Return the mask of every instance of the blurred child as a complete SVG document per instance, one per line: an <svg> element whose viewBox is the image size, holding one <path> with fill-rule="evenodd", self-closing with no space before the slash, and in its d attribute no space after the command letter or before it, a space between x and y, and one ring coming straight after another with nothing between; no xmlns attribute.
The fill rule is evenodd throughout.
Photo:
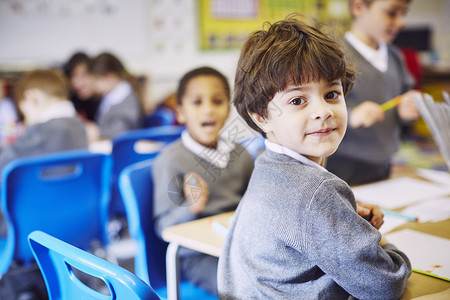
<svg viewBox="0 0 450 300"><path fill-rule="evenodd" d="M404 17L408 9L410 0L351 0L350 4L353 21L351 31L346 33L344 42L350 55L352 62L356 65L357 73L354 89L345 97L349 114L349 127L345 136L336 153L329 157L326 166L328 170L337 175L351 185L365 183L388 178L390 174L392 157L400 147L401 126L418 118L419 113L412 96L418 92L411 90L414 82L407 70L400 51L391 43L403 26ZM398 96L400 103L396 108L383 111L381 104Z"/></svg>
<svg viewBox="0 0 450 300"><path fill-rule="evenodd" d="M7 144L11 143L16 138L17 134L18 126L20 126L18 122L18 116L16 107L12 99L7 96L6 89L6 81L0 78L0 147Z"/></svg>
<svg viewBox="0 0 450 300"><path fill-rule="evenodd" d="M18 106L25 118L26 127L24 135L11 144L0 149L0 172L6 164L15 159L23 157L74 149L87 148L88 145L86 133L83 123L77 116L73 105L68 99L68 91L66 79L63 73L57 70L35 70L24 75L18 82L16 86L15 95Z"/></svg>
<svg viewBox="0 0 450 300"><path fill-rule="evenodd" d="M382 216L378 207L372 206L372 225L359 215L353 193L345 182L323 168L325 158L335 151L343 137L347 126L347 114L344 96L352 87L354 74L347 64L338 43L315 28L309 26L294 17L289 17L249 36L244 44L238 64L235 80L234 103L239 113L251 127L266 136L266 149L257 159L247 190L236 211L219 258L218 279L219 296L224 299L347 299L352 296L358 299L399 299L403 293L411 268L408 257L382 238L378 230Z"/></svg>
<svg viewBox="0 0 450 300"><path fill-rule="evenodd" d="M94 77L94 91L101 95L102 99L95 118L96 123L98 127L88 127L88 134L90 142L100 139L111 139L118 134L131 130L141 128L144 120L144 115L140 99L138 95L137 89L132 83L132 77L125 69L121 61L115 56L110 53L103 53L94 58L90 70Z"/></svg>
<svg viewBox="0 0 450 300"><path fill-rule="evenodd" d="M230 88L227 79L216 70L208 67L202 67L191 71L184 75L180 81L177 93L177 118L180 123L186 125L186 129L183 133L181 139L163 149L161 154L157 158L153 169L154 191L154 214L156 227L159 234L167 227L199 218L234 210L239 202L247 186L253 166L252 158L242 146L221 138L220 133L229 115ZM196 285L212 293L217 295L217 258L186 249L180 250L182 276Z"/></svg>
<svg viewBox="0 0 450 300"><path fill-rule="evenodd" d="M73 103L80 117L87 121L94 121L97 110L100 103L100 100L98 96L94 95L93 77L88 70L92 60L88 55L82 52L77 52L69 59L63 67L64 71L69 79L70 89L70 99Z"/></svg>

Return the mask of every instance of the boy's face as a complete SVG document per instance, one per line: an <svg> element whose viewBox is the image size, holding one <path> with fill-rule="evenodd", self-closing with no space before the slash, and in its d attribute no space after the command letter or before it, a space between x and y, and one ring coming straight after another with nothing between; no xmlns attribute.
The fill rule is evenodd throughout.
<svg viewBox="0 0 450 300"><path fill-rule="evenodd" d="M319 82L310 82L299 86L289 85L286 90L276 93L274 97L268 104L268 117L264 119L259 117L261 122L258 122L258 116L253 114L252 117L267 134L267 138L271 141L284 146L294 151L303 155L316 163L323 164L324 158L334 153L341 141L345 133L347 125L347 113L341 81L329 82L322 80Z"/></svg>
<svg viewBox="0 0 450 300"><path fill-rule="evenodd" d="M19 101L18 105L20 110L24 116L26 121L27 125L33 125L39 122L42 114L46 107L45 105L47 96L43 92L36 89L29 89L24 92L24 97Z"/></svg>
<svg viewBox="0 0 450 300"><path fill-rule="evenodd" d="M73 89L77 95L80 99L84 100L88 99L93 96L93 76L89 73L87 65L85 63L81 63L76 65L73 70L70 77L70 83Z"/></svg>
<svg viewBox="0 0 450 300"><path fill-rule="evenodd" d="M228 117L229 111L229 99L223 82L218 78L214 76L200 75L189 80L182 98L181 105L177 109L177 118L179 122L185 124L189 133L194 140L206 147L215 147L218 141L219 133Z"/></svg>
<svg viewBox="0 0 450 300"><path fill-rule="evenodd" d="M404 26L404 18L407 12L409 4L404 0L376 0L370 6L362 5L354 11L355 21L360 31L366 35L367 42L376 45L382 42L388 44L392 42L398 33Z"/></svg>

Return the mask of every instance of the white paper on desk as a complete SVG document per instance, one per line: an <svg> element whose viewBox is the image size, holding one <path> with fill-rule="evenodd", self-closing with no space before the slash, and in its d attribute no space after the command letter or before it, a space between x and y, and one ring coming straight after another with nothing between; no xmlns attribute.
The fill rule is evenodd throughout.
<svg viewBox="0 0 450 300"><path fill-rule="evenodd" d="M408 229L404 229L404 230L393 232L386 235L387 241L393 244L407 255L411 262L412 268L422 273L441 277L450 280L450 240Z"/></svg>
<svg viewBox="0 0 450 300"><path fill-rule="evenodd" d="M418 169L417 170L417 175L421 176L427 179L436 183L442 184L444 186L448 187L450 191L450 173L442 171L433 170L429 169L424 169L420 168Z"/></svg>
<svg viewBox="0 0 450 300"><path fill-rule="evenodd" d="M365 203L377 204L381 207L388 209L393 209L405 206L421 201L432 199L446 195L449 193L449 189L440 185L421 180L415 179L408 177L399 177L359 186L352 188L355 195L356 200Z"/></svg>
<svg viewBox="0 0 450 300"><path fill-rule="evenodd" d="M379 231L381 234L385 234L404 224L408 222L406 219L392 216L385 215L383 219L384 221L383 225L380 227Z"/></svg>
<svg viewBox="0 0 450 300"><path fill-rule="evenodd" d="M445 220L450 218L450 197L444 197L442 198L425 201L408 207L402 210L403 214L417 217L419 222L437 222Z"/></svg>
<svg viewBox="0 0 450 300"><path fill-rule="evenodd" d="M89 145L89 150L92 152L97 153L110 154L112 151L112 144L111 140L101 140L99 141L94 142L90 144Z"/></svg>

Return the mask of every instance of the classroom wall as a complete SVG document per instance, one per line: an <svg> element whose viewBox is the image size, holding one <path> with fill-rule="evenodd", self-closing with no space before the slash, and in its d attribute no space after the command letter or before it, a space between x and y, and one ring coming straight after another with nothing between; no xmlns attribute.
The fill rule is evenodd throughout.
<svg viewBox="0 0 450 300"><path fill-rule="evenodd" d="M105 0L101 1L87 0L0 0L0 70L23 70L37 66L60 65L75 51L83 50L93 55L106 50L112 51L120 57L131 72L149 76L148 99L153 103L159 102L176 88L177 81L186 71L198 66L209 65L218 68L232 81L239 54L239 50L217 51L199 51L199 25L198 4L200 0ZM406 26L432 26L434 33L433 45L442 64L450 64L450 7L450 0L435 0L431 1L413 0L406 21ZM329 0L342 8L347 0Z"/></svg>
<svg viewBox="0 0 450 300"><path fill-rule="evenodd" d="M450 17L450 0L433 0L429 1L419 0L413 0L410 6L410 9L405 20L405 25L410 27L427 26L433 30L432 43L437 57L428 57L424 54L424 63L437 64L450 68Z"/></svg>

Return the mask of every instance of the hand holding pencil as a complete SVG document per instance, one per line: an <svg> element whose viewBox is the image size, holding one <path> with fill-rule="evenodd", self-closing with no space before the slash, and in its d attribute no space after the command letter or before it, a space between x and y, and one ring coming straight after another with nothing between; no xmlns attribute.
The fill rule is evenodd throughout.
<svg viewBox="0 0 450 300"><path fill-rule="evenodd" d="M365 127L369 127L378 122L383 120L385 112L396 107L400 118L406 121L416 120L419 116L419 112L414 100L414 95L420 91L412 90L387 101L382 104L381 105L371 101L366 101L355 107L350 116L350 125L352 128Z"/></svg>
<svg viewBox="0 0 450 300"><path fill-rule="evenodd" d="M399 104L398 105L398 113L399 117L403 120L408 121L416 120L420 115L418 108L415 103L414 98L415 95L420 92L416 90L411 90L401 95L401 100Z"/></svg>
<svg viewBox="0 0 450 300"><path fill-rule="evenodd" d="M351 127L354 128L364 127L366 128L371 126L377 122L384 120L384 114L382 110L380 105L374 102L370 101L365 101L357 106L353 109L350 115L349 122Z"/></svg>

